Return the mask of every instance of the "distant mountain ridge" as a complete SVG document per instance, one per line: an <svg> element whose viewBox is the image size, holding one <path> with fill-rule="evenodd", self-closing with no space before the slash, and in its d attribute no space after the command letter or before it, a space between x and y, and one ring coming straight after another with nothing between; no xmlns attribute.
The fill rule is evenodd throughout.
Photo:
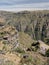
<svg viewBox="0 0 49 65"><path fill-rule="evenodd" d="M0 18L1 18L5 19L3 21L1 20L0 22L2 21L3 22L5 23L1 23L0 24L0 26L7 25L7 24L15 26L18 31L22 31L28 34L33 38L31 39L41 40L45 41L45 39L47 43L48 42L47 39L49 39L49 10L44 10L42 11L24 11L16 13L13 13L4 11L0 11Z"/></svg>

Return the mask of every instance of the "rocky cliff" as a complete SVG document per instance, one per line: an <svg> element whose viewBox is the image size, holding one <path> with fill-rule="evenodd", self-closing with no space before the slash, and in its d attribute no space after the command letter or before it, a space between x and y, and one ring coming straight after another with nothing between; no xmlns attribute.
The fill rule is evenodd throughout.
<svg viewBox="0 0 49 65"><path fill-rule="evenodd" d="M8 12L2 11L0 11L0 18L1 18L0 22L3 22L1 23L0 24L0 26L2 26L6 24L7 26L7 24L12 25L15 27L16 27L17 30L22 32L22 31L28 34L33 38L31 39L42 40L46 42L48 43L49 37L49 11L47 10L48 11L44 10L46 11L42 10L44 11L34 11L32 12L26 11L15 13ZM46 40L47 41L45 41L45 40Z"/></svg>
<svg viewBox="0 0 49 65"><path fill-rule="evenodd" d="M49 11L47 10L48 11L44 10L46 11L42 10L44 11L31 11L33 12L26 11L15 13L8 12L4 11L0 11L0 65L49 65L49 46L47 45L46 44L48 44L49 44ZM39 39L41 42L38 42ZM48 52L47 50L48 47ZM44 42L42 42L43 40ZM46 43L45 45L45 43L46 41Z"/></svg>

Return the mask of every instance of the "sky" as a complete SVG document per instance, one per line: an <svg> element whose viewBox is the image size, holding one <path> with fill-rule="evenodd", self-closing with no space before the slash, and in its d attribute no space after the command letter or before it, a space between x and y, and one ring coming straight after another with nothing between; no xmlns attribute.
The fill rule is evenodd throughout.
<svg viewBox="0 0 49 65"><path fill-rule="evenodd" d="M28 10L40 10L41 8L41 10L45 9L49 9L49 0L0 0L0 10L12 11L16 11L15 12L17 11Z"/></svg>

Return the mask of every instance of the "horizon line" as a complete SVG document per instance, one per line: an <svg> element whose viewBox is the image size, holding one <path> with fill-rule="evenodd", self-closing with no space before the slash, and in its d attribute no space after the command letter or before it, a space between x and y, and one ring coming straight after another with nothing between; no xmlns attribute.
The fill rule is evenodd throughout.
<svg viewBox="0 0 49 65"><path fill-rule="evenodd" d="M16 12L27 11L36 11L45 10L49 10L49 8L21 8L23 9L19 8L21 9L17 8L19 9L11 9L13 10L9 9L10 10L6 9L0 9L0 11L4 11L11 12Z"/></svg>

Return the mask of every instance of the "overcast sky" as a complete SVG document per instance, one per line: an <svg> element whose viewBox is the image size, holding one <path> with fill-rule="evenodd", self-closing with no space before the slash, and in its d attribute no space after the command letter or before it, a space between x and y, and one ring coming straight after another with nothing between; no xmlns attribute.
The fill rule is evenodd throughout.
<svg viewBox="0 0 49 65"><path fill-rule="evenodd" d="M26 10L28 10L41 9L49 9L49 0L0 0L0 10L15 11Z"/></svg>

